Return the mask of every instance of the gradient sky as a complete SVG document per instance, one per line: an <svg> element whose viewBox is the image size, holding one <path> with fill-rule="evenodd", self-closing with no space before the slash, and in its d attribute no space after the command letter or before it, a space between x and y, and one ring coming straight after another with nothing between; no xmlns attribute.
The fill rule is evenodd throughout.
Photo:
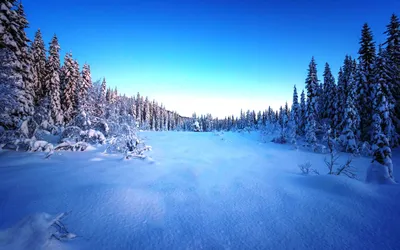
<svg viewBox="0 0 400 250"><path fill-rule="evenodd" d="M105 77L109 86L117 86L119 91L128 95L142 94L163 103L167 108L189 116L195 111L199 114L209 113L221 117L232 114L237 115L241 108L246 109L264 110L270 105L276 109L286 101L291 102L294 83L301 90L304 86L308 63L313 55L317 60L320 80L325 62L329 62L335 76L346 54L357 56L358 44L363 23L368 22L372 29L377 43L385 41L383 33L392 13L400 10L400 0L291 0L257 1L183 0L179 1L91 0L23 0L29 24L28 35L33 38L35 31L40 27L47 45L54 33L58 36L61 47L61 57L71 51L80 64L86 62L91 65L93 81Z"/></svg>

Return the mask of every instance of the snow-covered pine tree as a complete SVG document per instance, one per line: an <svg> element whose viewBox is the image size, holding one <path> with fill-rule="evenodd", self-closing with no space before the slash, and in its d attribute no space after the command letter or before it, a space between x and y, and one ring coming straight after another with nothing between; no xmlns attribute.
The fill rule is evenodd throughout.
<svg viewBox="0 0 400 250"><path fill-rule="evenodd" d="M306 141L313 146L317 142L316 135L316 116L318 112L318 96L317 89L319 84L318 81L316 64L313 56L309 65L308 74L306 79L307 99L306 122L306 128L305 126L306 134Z"/></svg>
<svg viewBox="0 0 400 250"><path fill-rule="evenodd" d="M334 76L332 75L330 67L328 63L326 63L325 66L323 75L324 79L323 88L324 94L323 111L324 109L323 116L326 120L327 118L327 124L332 128L334 128L334 120L336 107L335 103L336 99L336 88Z"/></svg>
<svg viewBox="0 0 400 250"><path fill-rule="evenodd" d="M388 75L389 87L390 91L393 96L393 100L388 99L390 105L394 104L394 108L390 107L392 112L391 111L391 116L394 123L397 128L397 134L400 134L400 21L397 15L392 14L390 22L386 27L385 35L387 36L384 45L386 45L385 61L386 71ZM391 142L392 146L399 146L394 144ZM383 89L384 92L388 90Z"/></svg>
<svg viewBox="0 0 400 250"><path fill-rule="evenodd" d="M286 106L287 108L287 102L285 108L284 108L281 106L279 110L279 117L278 121L279 125L279 137L274 139L275 142L280 143L285 143L287 142L288 132L288 120L287 111Z"/></svg>
<svg viewBox="0 0 400 250"><path fill-rule="evenodd" d="M3 75L0 77L4 80L0 81L1 89L7 92L0 92L0 102L6 104L1 109L1 117L7 118L7 120L0 119L0 125L10 128L16 128L20 122L30 116L34 113L33 100L33 75L30 66L28 50L27 39L24 29L28 26L23 12L22 5L15 10L14 1L9 0L5 0L0 3L0 53L3 60L0 64L0 71Z"/></svg>
<svg viewBox="0 0 400 250"><path fill-rule="evenodd" d="M95 104L95 109L94 116L100 118L104 118L107 103L106 99L107 89L107 85L106 80L104 77L101 83L98 95L98 97L96 98L97 102Z"/></svg>
<svg viewBox="0 0 400 250"><path fill-rule="evenodd" d="M391 77L389 68L387 67L388 63L388 57L385 49L379 46L379 50L376 58L376 62L374 66L375 84L379 84L382 92L388 104L388 115L382 124L382 131L386 136L389 141L391 147L395 147L399 145L400 138L397 132L394 124L396 123L395 110L395 100L392 94L392 90L391 86L393 82Z"/></svg>
<svg viewBox="0 0 400 250"><path fill-rule="evenodd" d="M291 115L290 113L288 124L288 136L289 142L294 146L292 147L297 148L297 137L298 137L297 133L298 129L298 123L297 125L298 120L296 118L297 115L295 110L293 109L293 105L292 103Z"/></svg>
<svg viewBox="0 0 400 250"><path fill-rule="evenodd" d="M373 153L373 160L368 170L366 182L390 183L394 183L392 157L391 149L387 137L382 130L382 125L388 120L389 116L389 110L387 101L381 89L380 84L374 84L373 95L374 99L373 108L373 126L372 124L373 132L372 139L373 147L372 145Z"/></svg>
<svg viewBox="0 0 400 250"><path fill-rule="evenodd" d="M18 70L20 65L17 58L11 49L6 48L2 47L4 48L0 48L0 126L7 129L11 129L16 128L20 121L19 114L18 110L23 108L23 105L21 108L21 103L18 102L19 94L23 89L17 86L23 86L23 79L21 75Z"/></svg>
<svg viewBox="0 0 400 250"><path fill-rule="evenodd" d="M358 91L357 89L358 97L358 103L357 107L360 112L360 116L361 120L360 124L361 134L361 140L366 141L370 139L371 129L370 129L372 122L371 118L372 110L372 104L373 100L371 99L374 80L374 72L373 68L375 61L376 52L372 32L368 24L364 24L362 31L360 43L360 48L358 52L359 56L358 73L357 79L358 83Z"/></svg>
<svg viewBox="0 0 400 250"><path fill-rule="evenodd" d="M48 90L45 89L46 66L46 51L45 46L40 29L39 28L35 34L35 37L31 47L32 55L33 58L32 65L34 80L33 78L35 90L36 103L45 96L45 94Z"/></svg>
<svg viewBox="0 0 400 250"><path fill-rule="evenodd" d="M323 107L324 109L324 101L325 97L324 94L325 94L323 90L323 84L321 81L318 85L317 83L317 115L316 113L317 121L321 124L323 124L324 118L325 120L324 113L325 113Z"/></svg>
<svg viewBox="0 0 400 250"><path fill-rule="evenodd" d="M82 69L81 75L79 83L78 96L78 100L79 110L82 111L87 111L88 99L88 92L89 90L92 86L92 81L91 77L90 66L89 65L85 63Z"/></svg>
<svg viewBox="0 0 400 250"><path fill-rule="evenodd" d="M73 104L74 109L73 111L72 118L73 118L78 114L79 110L79 106L80 90L82 84L82 80L80 72L80 68L77 60L73 59L73 65L72 78L75 84L75 92Z"/></svg>
<svg viewBox="0 0 400 250"><path fill-rule="evenodd" d="M304 90L303 89L301 94L300 101L300 108L298 125L299 129L298 134L301 135L305 135L306 116L307 109L306 104L306 102Z"/></svg>
<svg viewBox="0 0 400 250"><path fill-rule="evenodd" d="M143 114L144 118L143 123L143 129L148 130L150 129L151 117L150 107L150 103L148 98L147 95L144 101L143 108Z"/></svg>
<svg viewBox="0 0 400 250"><path fill-rule="evenodd" d="M60 81L60 55L59 57L60 47L58 41L57 35L54 35L50 43L49 52L49 57L47 61L46 68L45 84L46 88L45 95L48 96L49 100L50 107L49 107L51 119L55 125L59 125L63 124L64 119L63 112L61 106L61 95L60 90L61 92Z"/></svg>
<svg viewBox="0 0 400 250"><path fill-rule="evenodd" d="M344 113L344 107L347 100L346 89L346 87L344 77L343 67L340 67L338 75L337 91L336 96L336 110L335 117L332 128L334 132L333 134L340 134L343 128L341 126L343 125Z"/></svg>
<svg viewBox="0 0 400 250"><path fill-rule="evenodd" d="M15 40L20 48L21 54L19 60L22 64L22 74L24 82L24 87L27 99L29 99L29 106L30 104L29 110L31 111L30 115L33 115L34 109L35 90L34 89L34 76L32 67L32 63L33 59L29 44L31 42L28 38L25 29L28 28L28 24L22 3L20 1L16 9L16 21L18 29L17 34L18 39Z"/></svg>
<svg viewBox="0 0 400 250"><path fill-rule="evenodd" d="M294 85L293 96L292 103L291 112L290 116L293 117L294 125L296 126L295 131L296 135L297 135L299 130L298 126L300 117L300 108L298 100L298 95L296 85Z"/></svg>
<svg viewBox="0 0 400 250"><path fill-rule="evenodd" d="M71 53L67 53L64 59L64 68L63 66L64 81L63 85L65 86L62 100L62 104L64 116L65 123L69 123L73 118L75 112L76 102L77 89L78 79L76 75L76 64L73 58Z"/></svg>
<svg viewBox="0 0 400 250"><path fill-rule="evenodd" d="M358 153L357 137L356 137L359 125L359 121L360 119L355 104L355 96L356 86L354 74L355 73L351 72L347 80L347 99L344 107L343 124L341 127L343 128L339 139L343 148L346 152L353 153Z"/></svg>
<svg viewBox="0 0 400 250"><path fill-rule="evenodd" d="M136 110L137 122L139 123L139 127L141 127L141 122L143 106L142 101L141 103L142 97L140 95L139 91L137 94L136 101Z"/></svg>

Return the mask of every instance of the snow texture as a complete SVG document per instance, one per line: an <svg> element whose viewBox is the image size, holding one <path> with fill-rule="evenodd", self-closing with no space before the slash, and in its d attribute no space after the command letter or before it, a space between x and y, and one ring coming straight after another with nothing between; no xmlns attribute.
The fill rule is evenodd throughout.
<svg viewBox="0 0 400 250"><path fill-rule="evenodd" d="M26 249L27 241L32 246L45 246L50 242L53 249L285 249L400 249L398 234L400 230L400 185L377 185L364 183L371 158L356 157L353 162L360 180L339 176L329 175L323 160L325 155L299 150L292 150L290 145L260 142L260 133L223 133L216 137L214 133L174 132L142 132L141 136L154 150L146 153L151 160L123 160L121 155L103 154L105 145L98 145L94 151L76 152L55 152L52 157L44 160L43 153L29 153L0 151L0 231L9 233L1 233L1 249ZM35 215L39 212L58 214L67 211L71 211L63 220L63 224L78 237L69 241L48 240L48 222L53 218L43 214ZM321 175L301 175L298 164L310 163ZM400 164L400 151L394 151L392 160L395 168ZM34 230L29 227L20 227L18 221L29 216L26 223L35 225ZM399 179L399 172L394 169L395 179ZM344 153L339 161L345 161L347 157Z"/></svg>

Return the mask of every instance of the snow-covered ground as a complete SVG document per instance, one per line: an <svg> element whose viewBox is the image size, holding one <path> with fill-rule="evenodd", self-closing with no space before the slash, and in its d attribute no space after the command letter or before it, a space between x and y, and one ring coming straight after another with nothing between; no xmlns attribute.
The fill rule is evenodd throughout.
<svg viewBox="0 0 400 250"><path fill-rule="evenodd" d="M294 150L285 145L260 142L258 133L245 134L231 133L224 134L177 132L142 132L141 135L153 149L146 160L124 160L118 155L103 155L101 147L88 152L65 152L54 154L50 159L44 159L42 153L0 152L0 249L263 249L400 249L400 185L371 185L363 183L370 159L357 157L354 161L360 180L353 180L346 177L325 175L324 155ZM67 229L78 237L68 241L47 240L51 234L47 229L62 212L69 212L62 220ZM297 165L308 161L320 172L319 176L302 176ZM396 179L400 181L400 151L394 151L394 171ZM347 156L343 155L341 160L345 161Z"/></svg>

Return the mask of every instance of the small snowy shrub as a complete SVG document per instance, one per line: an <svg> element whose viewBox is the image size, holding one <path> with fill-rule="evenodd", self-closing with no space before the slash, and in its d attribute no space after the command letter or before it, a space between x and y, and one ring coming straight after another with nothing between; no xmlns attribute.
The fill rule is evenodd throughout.
<svg viewBox="0 0 400 250"><path fill-rule="evenodd" d="M96 130L101 132L105 135L109 135L108 134L110 130L108 125L106 121L102 120L98 120L98 121L93 122L91 127Z"/></svg>
<svg viewBox="0 0 400 250"><path fill-rule="evenodd" d="M280 135L279 136L272 139L272 142L276 143L283 144L287 143L287 140L284 136Z"/></svg>
<svg viewBox="0 0 400 250"><path fill-rule="evenodd" d="M327 138L328 149L329 151L329 160L325 157L324 161L329 171L328 174L333 175L341 175L341 174L345 175L350 178L356 178L355 170L353 166L351 165L352 159L353 158L349 158L346 162L346 163L342 165L335 170L334 169L338 164L337 162L340 157L339 153L338 153L335 148L336 144L335 142L337 142L329 136Z"/></svg>
<svg viewBox="0 0 400 250"><path fill-rule="evenodd" d="M81 131L80 135L81 139L82 140L91 144L102 144L104 143L106 139L102 132L91 129L86 131Z"/></svg>
<svg viewBox="0 0 400 250"><path fill-rule="evenodd" d="M310 167L312 166L310 162L307 162L303 164L299 164L298 166L302 174L307 175L308 175L312 173L318 175L319 175L319 172L316 170Z"/></svg>
<svg viewBox="0 0 400 250"><path fill-rule="evenodd" d="M61 141L73 141L77 142L79 141L81 137L81 133L82 131L79 127L75 126L70 126L66 128L65 129L62 133L61 137Z"/></svg>
<svg viewBox="0 0 400 250"><path fill-rule="evenodd" d="M48 152L52 151L54 147L53 146L52 144L47 142L48 141L42 141L40 140L36 141L32 140L30 146L30 151L35 152Z"/></svg>
<svg viewBox="0 0 400 250"><path fill-rule="evenodd" d="M323 154L327 153L327 147L325 145L318 143L317 142L314 146L313 152L314 151L315 153L319 153Z"/></svg>
<svg viewBox="0 0 400 250"><path fill-rule="evenodd" d="M31 138L34 134L36 130L39 126L38 125L33 119L34 118L29 117L28 119L24 120L21 124L20 128L19 129L21 134L26 138Z"/></svg>
<svg viewBox="0 0 400 250"><path fill-rule="evenodd" d="M372 149L371 145L367 142L363 142L361 145L360 150L360 154L363 156L371 156L372 154Z"/></svg>
<svg viewBox="0 0 400 250"><path fill-rule="evenodd" d="M198 121L195 121L192 125L192 127L193 131L198 132L200 132L200 125Z"/></svg>
<svg viewBox="0 0 400 250"><path fill-rule="evenodd" d="M85 142L80 141L75 143L76 142L67 141L65 141L61 143L54 147L54 151L58 151L62 150L69 151L85 151L89 146L89 144Z"/></svg>
<svg viewBox="0 0 400 250"><path fill-rule="evenodd" d="M91 126L91 122L88 115L83 111L81 111L73 120L70 125L76 126L82 129L87 129Z"/></svg>

